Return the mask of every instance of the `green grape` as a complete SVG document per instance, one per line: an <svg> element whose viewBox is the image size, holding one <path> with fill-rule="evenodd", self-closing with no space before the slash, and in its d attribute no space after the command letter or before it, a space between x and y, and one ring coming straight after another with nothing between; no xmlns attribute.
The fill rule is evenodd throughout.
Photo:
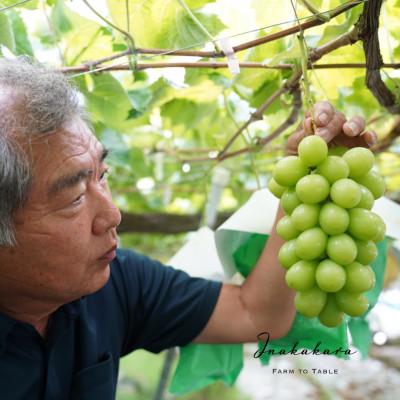
<svg viewBox="0 0 400 400"><path fill-rule="evenodd" d="M328 295L326 301L325 305L318 317L320 322L324 325L332 328L338 326L342 322L344 315L342 311L338 307L336 303L334 295Z"/></svg>
<svg viewBox="0 0 400 400"><path fill-rule="evenodd" d="M319 288L327 292L336 292L343 288L345 284L346 280L346 274L344 268L340 265L336 263L329 259L325 259L317 266L315 278Z"/></svg>
<svg viewBox="0 0 400 400"><path fill-rule="evenodd" d="M341 265L346 265L352 263L356 259L357 253L357 247L355 242L349 235L345 234L339 234L341 235L330 236L327 242L327 253L330 259L337 263Z"/></svg>
<svg viewBox="0 0 400 400"><path fill-rule="evenodd" d="M359 208L355 208L350 210L349 209L350 221L348 231L354 238L362 240L373 240L377 236L380 222L380 220L374 212L367 210Z"/></svg>
<svg viewBox="0 0 400 400"><path fill-rule="evenodd" d="M327 240L327 236L323 230L319 227L315 227L310 229L303 232L297 237L296 242L295 248L297 256L304 260L311 260L316 259L321 256L324 252L326 248Z"/></svg>
<svg viewBox="0 0 400 400"><path fill-rule="evenodd" d="M352 293L359 293L367 291L373 288L375 284L375 273L369 265L363 265L357 262L354 262L346 266L346 282L344 288L347 292Z"/></svg>
<svg viewBox="0 0 400 400"><path fill-rule="evenodd" d="M278 222L276 228L276 230L279 236L283 239L287 241L296 238L300 233L294 226L289 216L283 216Z"/></svg>
<svg viewBox="0 0 400 400"><path fill-rule="evenodd" d="M340 179L348 178L349 172L349 168L347 164L341 157L337 156L328 156L326 160L317 166L316 171L319 175L324 176L328 181L331 184Z"/></svg>
<svg viewBox="0 0 400 400"><path fill-rule="evenodd" d="M296 310L304 316L306 317L313 318L318 316L322 310L326 302L327 294L323 291L316 287L314 287L308 291L298 292L296 293L294 302Z"/></svg>
<svg viewBox="0 0 400 400"><path fill-rule="evenodd" d="M283 194L281 198L281 204L284 210L287 214L291 215L292 212L301 202L297 196L296 192L294 188L288 188Z"/></svg>
<svg viewBox="0 0 400 400"><path fill-rule="evenodd" d="M373 239L374 242L379 242L385 239L386 230L386 226L384 222L380 216L378 214L377 216L379 220L377 228L377 233L375 237Z"/></svg>
<svg viewBox="0 0 400 400"><path fill-rule="evenodd" d="M333 202L340 206L344 208L351 208L356 206L360 202L361 198L361 191L360 187L357 183L350 179L344 178L346 179L340 179L334 182L330 190L330 195Z"/></svg>
<svg viewBox="0 0 400 400"><path fill-rule="evenodd" d="M370 171L374 164L374 157L373 153L369 150L365 148L361 147L354 147L356 148L349 149L342 157L347 163L349 167L349 178L355 178L360 177L364 175Z"/></svg>
<svg viewBox="0 0 400 400"><path fill-rule="evenodd" d="M385 183L383 179L376 171L372 170L366 174L362 177L356 178L356 180L359 184L364 186L371 192L375 199L382 197L385 191Z"/></svg>
<svg viewBox="0 0 400 400"><path fill-rule="evenodd" d="M300 178L308 174L308 169L301 161L299 157L295 156L287 156L279 161L276 165L273 174L274 179L279 185L284 186L294 186Z"/></svg>
<svg viewBox="0 0 400 400"><path fill-rule="evenodd" d="M356 206L357 208L361 208L369 210L371 210L374 204L374 198L372 194L367 188L362 185L359 185L361 190L361 197L360 201Z"/></svg>
<svg viewBox="0 0 400 400"><path fill-rule="evenodd" d="M303 202L309 204L313 204L318 203L324 200L328 197L330 188L329 183L326 178L317 174L313 174L302 177L297 183L296 186L296 192L299 199Z"/></svg>
<svg viewBox="0 0 400 400"><path fill-rule="evenodd" d="M312 228L318 225L318 221L320 206L316 204L299 204L294 210L291 215L292 222L296 229L300 231L304 231L308 229Z"/></svg>
<svg viewBox="0 0 400 400"><path fill-rule="evenodd" d="M373 241L371 240L367 241L355 240L355 241L357 248L357 254L356 261L360 263L360 264L367 265L373 262L377 256L378 252L377 247Z"/></svg>
<svg viewBox="0 0 400 400"><path fill-rule="evenodd" d="M314 286L315 282L315 270L318 263L311 261L300 260L293 265L288 270L285 275L285 279L288 287L293 289L297 291L305 291L310 289Z"/></svg>
<svg viewBox="0 0 400 400"><path fill-rule="evenodd" d="M278 198L281 198L286 189L286 187L280 185L272 178L271 177L268 183L268 188L273 195Z"/></svg>
<svg viewBox="0 0 400 400"><path fill-rule="evenodd" d="M336 303L341 310L350 316L357 317L363 315L367 310L369 306L368 299L364 295L357 293L350 293L343 289L335 294Z"/></svg>
<svg viewBox="0 0 400 400"><path fill-rule="evenodd" d="M319 136L312 135L304 138L300 143L298 147L298 154L300 158L304 165L309 166L315 166L319 164L324 161L327 157L328 153L328 147L326 142Z"/></svg>
<svg viewBox="0 0 400 400"><path fill-rule="evenodd" d="M347 230L350 220L348 212L343 208L333 203L330 202L323 205L320 212L319 217L319 223L321 227L327 234L331 235L335 235L343 233Z"/></svg>
<svg viewBox="0 0 400 400"><path fill-rule="evenodd" d="M298 261L300 261L300 259L296 254L295 250L295 246L296 240L294 239L283 244L280 249L278 254L278 258L282 266L287 269L289 268Z"/></svg>

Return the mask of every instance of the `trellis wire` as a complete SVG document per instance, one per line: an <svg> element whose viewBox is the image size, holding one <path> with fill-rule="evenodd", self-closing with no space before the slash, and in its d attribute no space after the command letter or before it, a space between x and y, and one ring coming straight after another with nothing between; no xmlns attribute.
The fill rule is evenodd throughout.
<svg viewBox="0 0 400 400"><path fill-rule="evenodd" d="M31 0L24 0L17 3L13 4L12 4L8 6L2 8L1 7L0 12L6 11L5 10L13 8L28 2L33 1Z"/></svg>

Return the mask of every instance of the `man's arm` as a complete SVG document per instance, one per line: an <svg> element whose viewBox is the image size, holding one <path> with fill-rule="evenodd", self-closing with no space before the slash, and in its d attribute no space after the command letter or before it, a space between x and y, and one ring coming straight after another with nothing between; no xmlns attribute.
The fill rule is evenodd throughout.
<svg viewBox="0 0 400 400"><path fill-rule="evenodd" d="M284 242L276 233L276 224L284 214L280 207L270 237L254 269L241 286L229 284L224 284L213 313L205 328L193 342L198 343L226 343L255 342L260 332L268 332L272 340L286 335L290 329L295 315L294 300L295 292L287 287L284 279L285 271L280 265L278 258L278 250ZM344 115L335 111L329 103L325 102L315 104L314 113L315 133L334 145L351 147L358 146L371 146L376 140L376 135L372 132L364 132L365 124L363 118L355 117L346 122ZM303 137L312 133L312 126L310 114L306 114L306 118L295 133L288 139L287 154L297 154L297 146Z"/></svg>

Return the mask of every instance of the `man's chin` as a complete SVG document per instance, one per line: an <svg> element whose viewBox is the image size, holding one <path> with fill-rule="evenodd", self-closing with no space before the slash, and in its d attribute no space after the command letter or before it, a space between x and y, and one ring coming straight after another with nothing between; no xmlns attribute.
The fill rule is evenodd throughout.
<svg viewBox="0 0 400 400"><path fill-rule="evenodd" d="M88 295L96 292L103 288L107 283L110 277L110 266L108 262L101 270L97 270L93 276L91 276L90 284L88 286L88 291L84 295Z"/></svg>

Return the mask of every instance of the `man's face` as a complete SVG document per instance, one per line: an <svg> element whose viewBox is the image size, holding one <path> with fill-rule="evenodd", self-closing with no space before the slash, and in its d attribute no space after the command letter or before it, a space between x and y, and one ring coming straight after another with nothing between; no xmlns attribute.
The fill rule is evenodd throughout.
<svg viewBox="0 0 400 400"><path fill-rule="evenodd" d="M64 130L35 141L31 146L33 158L33 180L27 202L22 209L15 213L15 225L17 246L9 249L0 249L0 257L3 261L0 266L0 287L16 288L23 295L39 298L43 301L64 303L93 292L101 288L109 278L109 263L114 256L117 241L116 228L120 221L120 213L112 202L106 179L107 168L104 162L105 150L95 137L81 120L75 120L66 126Z"/></svg>

